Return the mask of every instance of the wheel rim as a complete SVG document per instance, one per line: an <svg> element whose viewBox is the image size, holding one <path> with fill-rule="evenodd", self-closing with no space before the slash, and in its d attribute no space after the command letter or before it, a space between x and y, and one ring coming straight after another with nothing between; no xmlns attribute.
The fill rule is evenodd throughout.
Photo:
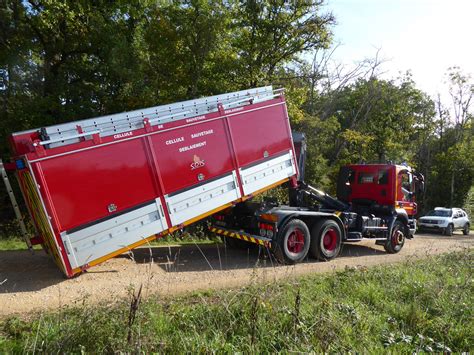
<svg viewBox="0 0 474 355"><path fill-rule="evenodd" d="M295 254L299 253L303 251L305 242L304 239L304 233L301 229L295 228L290 234L288 237L287 244L288 251Z"/></svg>
<svg viewBox="0 0 474 355"><path fill-rule="evenodd" d="M402 244L404 239L404 235L402 231L398 228L394 230L392 234L392 244L393 246L397 246Z"/></svg>
<svg viewBox="0 0 474 355"><path fill-rule="evenodd" d="M330 229L326 230L322 240L323 247L328 251L333 251L336 249L338 236L337 231L333 228L328 228Z"/></svg>

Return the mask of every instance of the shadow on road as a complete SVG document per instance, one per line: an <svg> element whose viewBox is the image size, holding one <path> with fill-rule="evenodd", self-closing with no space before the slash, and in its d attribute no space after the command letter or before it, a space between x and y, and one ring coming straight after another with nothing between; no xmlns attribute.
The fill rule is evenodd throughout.
<svg viewBox="0 0 474 355"><path fill-rule="evenodd" d="M273 267L281 265L275 259L273 255L265 248L252 247L247 249L234 249L226 247L225 244L201 245L195 245L143 248L137 249L130 253L119 256L121 258L129 258L138 263L150 263L151 260L162 268L165 272L190 272L216 270L230 270L252 268L257 267ZM368 246L353 244L345 244L339 257L365 257L367 256L385 254L385 252ZM309 263L314 263L318 261L309 258L304 262Z"/></svg>
<svg viewBox="0 0 474 355"><path fill-rule="evenodd" d="M23 250L21 251L0 251L0 293L10 293L17 292L36 291L57 284L66 280L64 276L54 263L52 259L43 250L35 251L33 255L30 251Z"/></svg>
<svg viewBox="0 0 474 355"><path fill-rule="evenodd" d="M278 267L279 265L269 251L265 249L252 248L243 250L231 249L222 244L202 245L171 246L155 246L136 249L126 254L121 255L110 261L89 270L91 274L97 274L114 273L115 277L120 277L120 270L129 267L139 268L151 262L167 273L184 272L194 272L214 270L224 270L251 269L255 267ZM80 282L81 275L73 281L68 281L58 269L49 256L42 251L36 251L33 255L28 251L0 251L0 294L41 290L50 286L68 282ZM370 257L385 254L383 248L370 241L370 244L345 244L339 258ZM452 237L427 235L416 235L419 239L436 240L450 240L467 244L472 242L473 236L456 235ZM318 261L309 258L305 263L317 263Z"/></svg>

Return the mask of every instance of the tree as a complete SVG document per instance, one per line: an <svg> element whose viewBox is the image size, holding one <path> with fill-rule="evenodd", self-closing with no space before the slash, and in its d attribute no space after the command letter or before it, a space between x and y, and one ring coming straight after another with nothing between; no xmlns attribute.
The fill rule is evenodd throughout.
<svg viewBox="0 0 474 355"><path fill-rule="evenodd" d="M462 73L459 67L454 67L449 69L447 74L449 78L449 91L452 101L452 118L454 126L454 133L455 147L450 149L454 149L454 153L469 151L468 145L472 142L463 142L466 135L466 127L470 122L472 125L473 114L471 111L472 100L474 95L474 84L470 83L471 77ZM462 154L451 154L452 158L452 164L450 186L450 204L452 207L455 199L455 185L456 175L460 173L465 167L460 165L462 157Z"/></svg>
<svg viewBox="0 0 474 355"><path fill-rule="evenodd" d="M332 36L330 29L336 22L331 13L319 14L324 2L319 0L301 1L267 0L261 1L251 0L249 1L241 1L239 5L235 7L231 28L234 35L231 40L232 46L237 55L236 66L232 79L242 87L254 87L263 83L268 83L282 66L297 59L301 53L320 48L326 48L330 45Z"/></svg>

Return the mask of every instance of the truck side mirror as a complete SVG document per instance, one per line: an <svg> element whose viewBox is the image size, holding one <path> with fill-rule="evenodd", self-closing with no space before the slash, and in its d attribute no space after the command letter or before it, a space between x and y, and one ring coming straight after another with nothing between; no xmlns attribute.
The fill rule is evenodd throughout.
<svg viewBox="0 0 474 355"><path fill-rule="evenodd" d="M415 187L415 195L419 196L423 194L424 190L424 182L418 182Z"/></svg>
<svg viewBox="0 0 474 355"><path fill-rule="evenodd" d="M423 194L425 188L424 177L421 173L416 172L414 173L415 187L415 195L417 195L418 196Z"/></svg>

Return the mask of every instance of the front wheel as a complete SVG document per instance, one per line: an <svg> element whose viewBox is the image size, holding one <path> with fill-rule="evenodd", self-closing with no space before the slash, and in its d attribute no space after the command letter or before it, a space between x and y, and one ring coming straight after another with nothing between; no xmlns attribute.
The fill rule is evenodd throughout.
<svg viewBox="0 0 474 355"><path fill-rule="evenodd" d="M328 261L337 257L340 252L342 243L342 234L339 226L334 220L321 220L312 227L311 238L310 255L315 258L322 261Z"/></svg>
<svg viewBox="0 0 474 355"><path fill-rule="evenodd" d="M469 235L470 230L470 226L469 223L466 223L463 229L463 234L465 235Z"/></svg>
<svg viewBox="0 0 474 355"><path fill-rule="evenodd" d="M393 254L398 253L402 248L405 242L406 238L406 229L404 225L401 221L398 220L394 223L390 237L386 242L384 246L387 253Z"/></svg>
<svg viewBox="0 0 474 355"><path fill-rule="evenodd" d="M310 245L310 233L306 224L302 220L294 219L287 223L279 234L276 242L275 255L279 261L288 264L294 264L303 261L306 256L307 256Z"/></svg>
<svg viewBox="0 0 474 355"><path fill-rule="evenodd" d="M448 236L452 236L454 231L453 225L451 224L449 224L445 229L445 235Z"/></svg>

